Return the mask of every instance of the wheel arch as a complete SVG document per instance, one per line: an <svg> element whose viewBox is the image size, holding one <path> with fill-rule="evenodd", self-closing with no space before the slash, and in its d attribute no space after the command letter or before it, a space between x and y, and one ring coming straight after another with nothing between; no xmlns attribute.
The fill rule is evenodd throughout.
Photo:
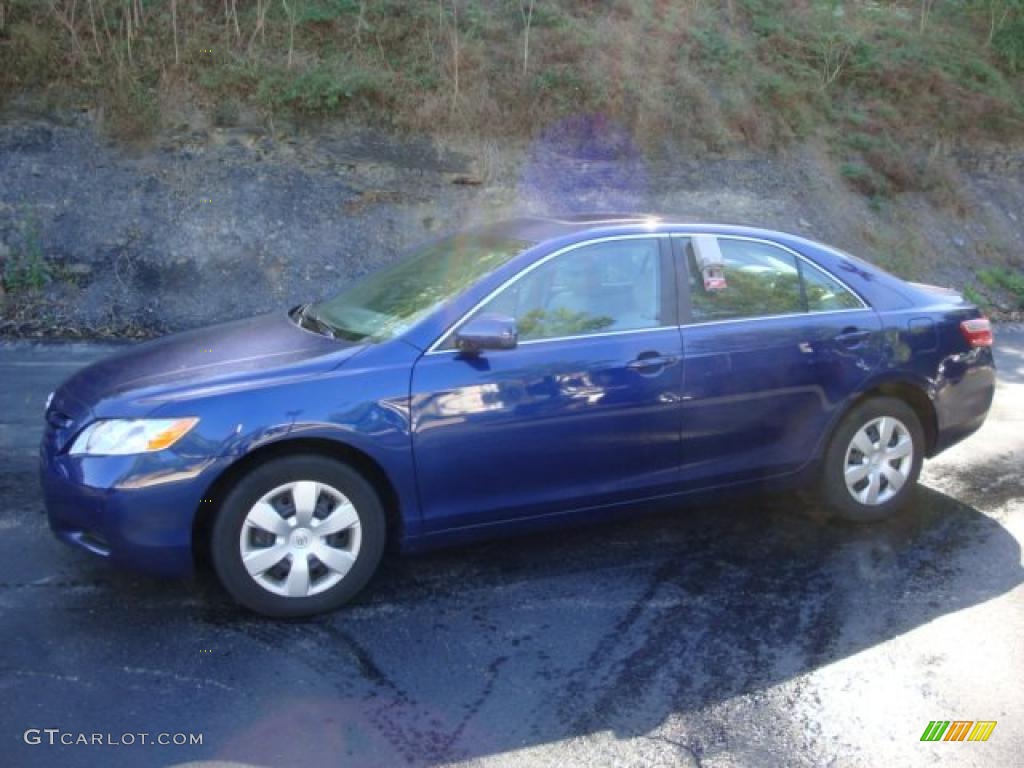
<svg viewBox="0 0 1024 768"><path fill-rule="evenodd" d="M925 434L925 457L931 457L936 447L938 436L938 417L934 404L925 387L908 379L902 378L888 380L876 383L851 400L836 420L830 433L833 433L849 411L866 401L878 397L892 397L906 403L916 414Z"/></svg>
<svg viewBox="0 0 1024 768"><path fill-rule="evenodd" d="M271 442L241 456L221 471L206 490L194 515L192 530L192 548L194 561L198 564L210 563L209 537L212 524L224 498L239 479L256 467L269 461L286 456L312 454L331 457L349 464L366 478L378 493L386 513L388 545L395 546L401 539L405 528L398 492L384 468L370 455L347 443L331 439L316 437L302 437Z"/></svg>

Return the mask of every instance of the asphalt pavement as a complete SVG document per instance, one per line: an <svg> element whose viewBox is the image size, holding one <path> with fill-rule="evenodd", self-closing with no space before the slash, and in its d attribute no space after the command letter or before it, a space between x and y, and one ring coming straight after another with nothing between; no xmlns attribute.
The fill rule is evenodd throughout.
<svg viewBox="0 0 1024 768"><path fill-rule="evenodd" d="M386 560L379 575L353 605L312 621L266 621L234 607L208 575L170 582L115 570L54 540L46 525L34 470L45 395L77 367L110 352L110 346L0 344L0 761L3 765L138 766L160 765L335 766L848 766L1017 765L1024 750L1024 353L1024 332L1006 330L996 336L1000 378L994 409L982 431L927 465L914 507L898 520L865 528L831 522L792 495L751 494L705 505L645 508L621 523ZM998 723L987 742L921 742L930 720L992 720ZM201 734L202 745L141 744L141 734ZM96 735L121 744L59 744L62 735L76 741Z"/></svg>

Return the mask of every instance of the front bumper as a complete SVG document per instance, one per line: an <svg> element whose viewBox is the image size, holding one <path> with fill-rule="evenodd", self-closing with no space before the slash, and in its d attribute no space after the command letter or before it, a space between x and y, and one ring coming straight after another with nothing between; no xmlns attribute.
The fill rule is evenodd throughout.
<svg viewBox="0 0 1024 768"><path fill-rule="evenodd" d="M151 573L178 576L188 574L193 567L192 532L196 512L217 471L216 462L209 460L186 460L153 454L145 456L72 456L54 451L44 442L40 452L40 483L51 529L60 540L119 565Z"/></svg>

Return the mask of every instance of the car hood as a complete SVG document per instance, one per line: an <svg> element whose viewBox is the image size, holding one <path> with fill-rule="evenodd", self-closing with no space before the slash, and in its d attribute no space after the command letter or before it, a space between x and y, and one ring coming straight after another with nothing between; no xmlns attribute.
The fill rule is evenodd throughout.
<svg viewBox="0 0 1024 768"><path fill-rule="evenodd" d="M78 371L60 387L55 395L53 406L70 415L93 409L97 403L130 391L158 399L160 391L171 393L184 388L200 388L205 385L258 378L255 374L262 371L272 372L300 367L333 368L363 347L316 334L298 327L284 312L215 325L172 335L136 345Z"/></svg>

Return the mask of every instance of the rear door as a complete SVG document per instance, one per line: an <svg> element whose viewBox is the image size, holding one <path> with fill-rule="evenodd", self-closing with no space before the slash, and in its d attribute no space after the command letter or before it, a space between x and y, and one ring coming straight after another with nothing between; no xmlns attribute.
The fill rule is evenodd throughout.
<svg viewBox="0 0 1024 768"><path fill-rule="evenodd" d="M685 350L681 446L682 482L690 488L745 481L796 470L813 456L838 405L856 390L880 361L881 323L876 313L845 285L796 253L767 241L725 236L716 238L721 261L710 269L698 256L699 243L689 237L674 237L675 252L683 279L682 332Z"/></svg>
<svg viewBox="0 0 1024 768"><path fill-rule="evenodd" d="M488 350L476 356L463 356L447 340L417 361L412 378L413 444L424 523L429 530L487 523L621 501L677 488L678 472L682 352L677 317L676 279L669 238L646 235L610 238L582 244L550 257L502 288L474 312L499 312L517 318L520 344L511 350Z"/></svg>

